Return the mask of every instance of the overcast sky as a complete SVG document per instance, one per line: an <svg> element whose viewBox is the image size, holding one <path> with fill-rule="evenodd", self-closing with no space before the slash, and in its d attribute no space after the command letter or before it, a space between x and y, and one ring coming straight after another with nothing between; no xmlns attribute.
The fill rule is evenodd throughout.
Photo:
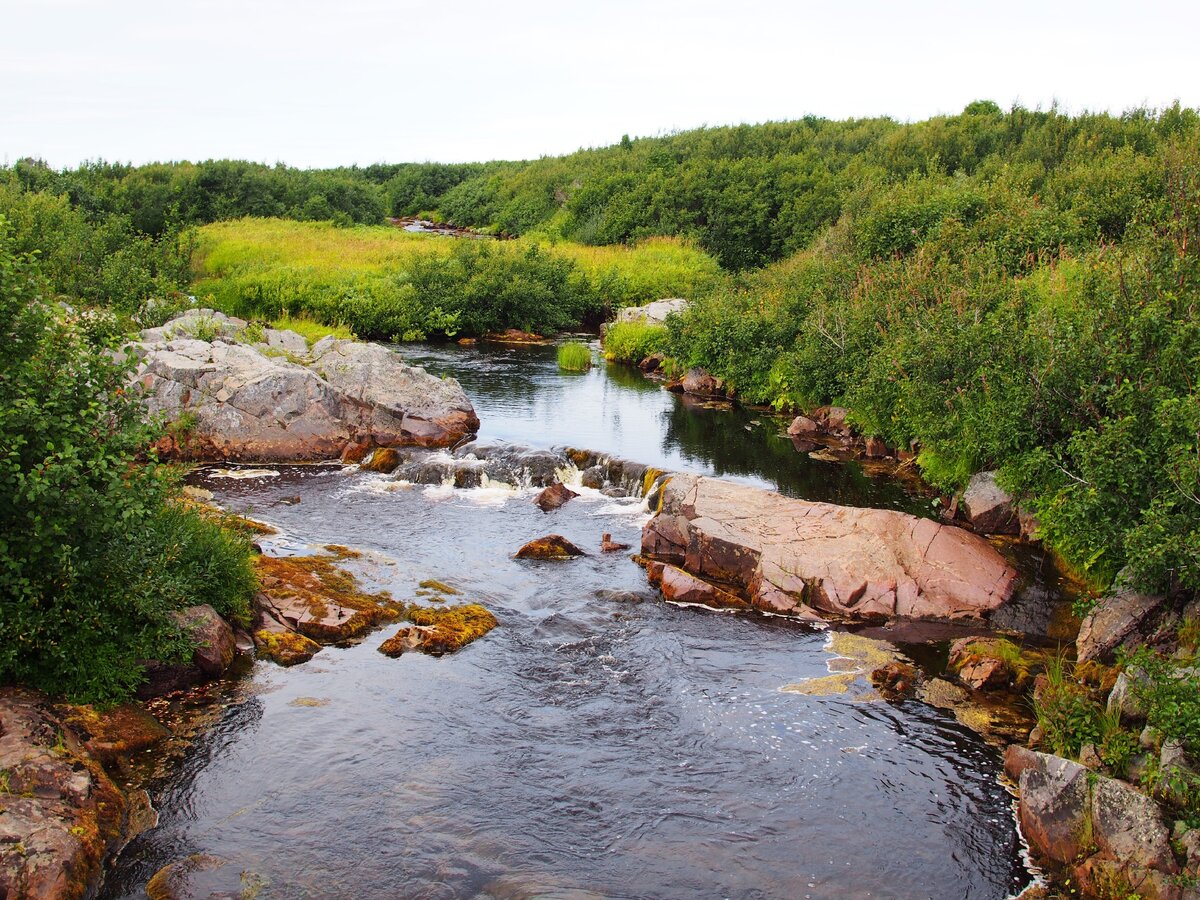
<svg viewBox="0 0 1200 900"><path fill-rule="evenodd" d="M1004 2L766 2L762 0L560 0L556 2L319 0L0 0L0 162L38 155L57 167L98 159L135 162L229 157L310 167L388 161L529 158L703 125L790 119L810 114L836 118L876 115L911 120L959 110L975 98L1031 106L1120 111L1139 105L1200 104L1200 2L1008 0Z"/></svg>

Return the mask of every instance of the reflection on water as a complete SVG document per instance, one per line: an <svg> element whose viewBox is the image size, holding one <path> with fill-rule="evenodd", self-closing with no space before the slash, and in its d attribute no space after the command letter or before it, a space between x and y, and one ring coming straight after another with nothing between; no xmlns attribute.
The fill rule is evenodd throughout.
<svg viewBox="0 0 1200 900"><path fill-rule="evenodd" d="M195 852L219 857L263 887L259 897L516 897L582 895L629 897L1004 897L1024 883L1008 796L997 782L998 755L943 712L912 700L896 705L865 701L859 693L804 693L782 689L830 674L827 636L793 622L677 608L649 598L643 573L625 555L596 553L602 532L634 544L645 516L639 500L614 500L590 490L549 516L532 505L532 491L460 490L413 484L335 467L280 467L278 478L197 478L222 503L280 526L288 545L338 543L369 551L357 565L370 584L411 600L421 580L440 579L495 612L500 627L456 655L438 659L412 654L393 660L375 651L392 629L384 629L354 647L324 649L311 663L290 670L259 664L220 724L194 747L182 771L160 789L161 824L128 847L102 896L136 898L157 868ZM787 455L761 454L779 423L751 426L743 412L680 413L670 395L603 375L559 377L550 350L478 352L427 351L429 368L457 375L478 405L486 439L589 446L659 465L725 471L766 482L785 477ZM591 552L565 564L516 561L511 554L526 540L554 531ZM849 475L846 489L887 492L893 488Z"/></svg>
<svg viewBox="0 0 1200 900"><path fill-rule="evenodd" d="M556 349L551 346L505 346L484 344L465 349L435 345L403 345L400 349L407 361L458 379L472 400L482 422L480 441L506 441L544 446L572 446L596 450L668 470L690 470L774 488L785 495L855 505L900 509L926 515L932 510L928 498L910 493L911 488L891 479L868 476L859 465L815 460L797 452L785 431L790 419L726 404L704 404L666 392L634 368L616 364L596 367L586 374L560 375L555 362Z"/></svg>

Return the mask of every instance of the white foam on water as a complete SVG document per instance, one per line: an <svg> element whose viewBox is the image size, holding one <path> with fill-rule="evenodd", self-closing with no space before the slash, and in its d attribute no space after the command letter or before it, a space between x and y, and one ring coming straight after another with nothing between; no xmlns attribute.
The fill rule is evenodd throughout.
<svg viewBox="0 0 1200 900"><path fill-rule="evenodd" d="M281 474L277 470L265 469L241 469L217 468L206 470L205 475L212 478L249 479L277 477Z"/></svg>

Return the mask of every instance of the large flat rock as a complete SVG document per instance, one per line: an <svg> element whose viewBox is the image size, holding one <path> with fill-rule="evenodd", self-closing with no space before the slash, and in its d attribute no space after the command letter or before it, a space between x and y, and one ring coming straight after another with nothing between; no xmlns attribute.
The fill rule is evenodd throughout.
<svg viewBox="0 0 1200 900"><path fill-rule="evenodd" d="M771 491L705 477L676 475L663 487L660 510L643 528L642 555L677 565L693 575L740 591L757 609L778 614L839 619L910 618L952 620L982 620L1014 594L1018 573L983 539L965 530L895 511L853 508L786 498Z"/></svg>
<svg viewBox="0 0 1200 900"><path fill-rule="evenodd" d="M130 349L141 360L136 373L149 413L187 424L163 450L179 458L245 461L311 461L338 457L348 445L448 447L478 429L479 421L470 402L456 380L439 378L403 362L400 356L386 347L330 337L319 342L310 352L299 334L266 329L264 340L250 344L245 323L211 311L192 311L160 328L147 330Z"/></svg>

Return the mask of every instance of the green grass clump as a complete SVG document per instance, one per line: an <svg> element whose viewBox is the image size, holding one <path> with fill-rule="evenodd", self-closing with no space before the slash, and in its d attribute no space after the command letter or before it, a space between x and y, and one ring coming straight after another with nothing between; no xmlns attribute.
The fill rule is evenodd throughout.
<svg viewBox="0 0 1200 900"><path fill-rule="evenodd" d="M295 332L304 337L310 348L320 340L328 336L332 336L339 339L355 339L356 335L348 326L341 324L328 325L314 320L307 315L291 316L286 313L272 321L270 327L279 330L286 330Z"/></svg>
<svg viewBox="0 0 1200 900"><path fill-rule="evenodd" d="M560 370L574 372L586 372L592 367L592 356L590 348L585 344L578 342L571 342L559 346L557 354L558 365Z"/></svg>
<svg viewBox="0 0 1200 900"><path fill-rule="evenodd" d="M604 355L607 360L636 364L655 353L661 353L666 351L668 331L664 326L649 325L641 322L618 322L609 325L604 336Z"/></svg>

